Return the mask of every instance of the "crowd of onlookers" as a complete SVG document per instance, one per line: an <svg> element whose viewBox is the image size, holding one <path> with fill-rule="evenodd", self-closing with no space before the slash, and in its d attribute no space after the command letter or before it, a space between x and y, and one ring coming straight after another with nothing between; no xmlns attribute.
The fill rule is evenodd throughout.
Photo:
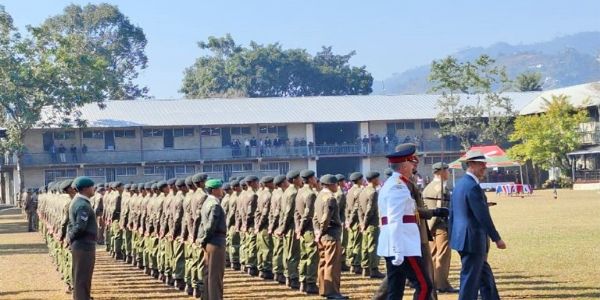
<svg viewBox="0 0 600 300"><path fill-rule="evenodd" d="M87 145L83 144L79 152L77 146L73 144L67 149L61 142L58 147L54 144L51 144L47 151L50 155L51 161L53 163L60 163L73 162L75 163L79 162L80 155L85 155L88 151ZM68 156L66 155L68 150Z"/></svg>

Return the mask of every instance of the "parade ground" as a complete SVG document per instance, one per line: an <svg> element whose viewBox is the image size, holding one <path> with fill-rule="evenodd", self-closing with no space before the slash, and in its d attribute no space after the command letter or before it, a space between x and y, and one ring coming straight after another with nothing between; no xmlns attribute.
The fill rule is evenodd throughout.
<svg viewBox="0 0 600 300"><path fill-rule="evenodd" d="M600 247L600 226L597 219L600 208L600 192L559 190L557 200L553 199L552 191L536 191L532 196L522 197L499 196L494 193L488 193L489 200L499 204L490 209L497 228L509 248L502 251L492 248L489 257L502 299L600 299ZM70 299L70 295L65 295L58 273L54 268L39 234L27 232L26 220L17 208L0 209L0 299ZM97 299L191 299L173 288L169 288L130 266L115 262L99 247L97 252L96 267L93 279L92 296ZM225 299L323 299L319 297L309 297L271 281L263 281L228 269L225 274L224 287ZM369 299L381 281L343 272L341 291L352 299ZM457 288L460 263L457 253L453 252L450 281ZM438 299L457 299L456 295L441 294ZM413 290L409 290L404 299L411 298Z"/></svg>

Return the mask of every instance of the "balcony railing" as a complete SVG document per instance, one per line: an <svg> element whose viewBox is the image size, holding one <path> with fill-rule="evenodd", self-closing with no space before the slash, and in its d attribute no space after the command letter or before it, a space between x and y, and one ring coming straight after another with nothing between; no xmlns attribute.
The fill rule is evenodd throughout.
<svg viewBox="0 0 600 300"><path fill-rule="evenodd" d="M132 164L144 162L179 162L239 160L245 160L263 158L287 159L292 158L350 156L382 156L394 151L392 144L385 145L381 143L364 143L356 144L306 146L256 147L231 147L211 148L144 150L115 150L79 152L75 154L69 152L65 153L24 153L23 158L23 166L95 164ZM443 147L440 140L435 141L425 140L417 143L420 152L458 151L461 149L458 143L453 144L446 142Z"/></svg>
<svg viewBox="0 0 600 300"><path fill-rule="evenodd" d="M600 170L579 170L575 172L575 182L580 183L595 183L600 182Z"/></svg>

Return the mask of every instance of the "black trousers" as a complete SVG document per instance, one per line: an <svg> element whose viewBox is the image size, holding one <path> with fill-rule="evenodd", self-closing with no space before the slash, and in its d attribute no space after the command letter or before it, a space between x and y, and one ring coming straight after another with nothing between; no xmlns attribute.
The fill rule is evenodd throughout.
<svg viewBox="0 0 600 300"><path fill-rule="evenodd" d="M91 250L72 249L72 274L73 288L72 295L74 300L90 300L92 278L95 262L95 247Z"/></svg>
<svg viewBox="0 0 600 300"><path fill-rule="evenodd" d="M415 288L414 300L425 300L429 299L432 291L432 282L425 274L423 264L421 257L404 257L404 261L399 267L392 264L393 257L385 257L388 283L387 288L387 300L393 300L402 299L405 287L406 279L408 279L412 282L416 283Z"/></svg>

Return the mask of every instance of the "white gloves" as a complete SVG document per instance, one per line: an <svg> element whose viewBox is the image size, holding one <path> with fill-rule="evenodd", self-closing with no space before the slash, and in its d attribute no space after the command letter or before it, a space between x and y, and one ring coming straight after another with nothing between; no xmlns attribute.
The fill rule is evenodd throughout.
<svg viewBox="0 0 600 300"><path fill-rule="evenodd" d="M402 265L403 261L404 261L404 257L402 255L398 254L396 254L394 260L393 258L392 263L394 266L398 266Z"/></svg>

